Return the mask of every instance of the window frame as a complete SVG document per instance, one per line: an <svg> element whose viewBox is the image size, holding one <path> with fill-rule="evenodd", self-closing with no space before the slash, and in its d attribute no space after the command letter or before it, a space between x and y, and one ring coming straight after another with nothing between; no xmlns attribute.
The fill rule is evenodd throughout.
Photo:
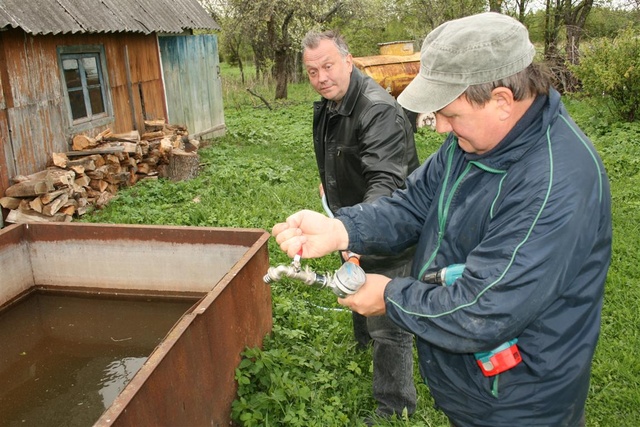
<svg viewBox="0 0 640 427"><path fill-rule="evenodd" d="M59 68L61 79L61 85L65 102L67 109L67 116L72 129L75 133L96 127L105 125L113 121L113 108L110 94L105 51L103 45L76 45L74 46L58 46L57 53ZM104 112L96 114L90 113L91 109L91 103L87 96L88 87L85 80L84 76L81 76L85 106L88 115L74 120L71 106L71 102L63 65L64 59L71 58L80 60L88 57L97 58L97 68L100 85L101 93L104 105Z"/></svg>

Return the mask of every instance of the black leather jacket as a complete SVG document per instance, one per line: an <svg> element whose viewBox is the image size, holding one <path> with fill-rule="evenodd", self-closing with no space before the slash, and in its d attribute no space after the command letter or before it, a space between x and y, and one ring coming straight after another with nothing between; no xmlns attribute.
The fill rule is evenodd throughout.
<svg viewBox="0 0 640 427"><path fill-rule="evenodd" d="M314 104L313 133L314 145L320 178L326 195L329 208L334 212L343 207L371 201L383 196L390 196L394 190L405 187L405 179L419 164L415 145L412 125L401 107L390 94L377 83L354 67L352 73L348 90L340 104L336 107L335 103L324 98ZM398 264L391 258L386 262L361 260L364 269L371 272L380 272L380 268L367 268L369 263L379 267Z"/></svg>

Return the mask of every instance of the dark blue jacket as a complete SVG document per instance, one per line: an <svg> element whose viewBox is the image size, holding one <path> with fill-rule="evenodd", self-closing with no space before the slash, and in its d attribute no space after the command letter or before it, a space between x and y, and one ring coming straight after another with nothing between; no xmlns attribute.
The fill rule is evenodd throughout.
<svg viewBox="0 0 640 427"><path fill-rule="evenodd" d="M348 229L351 250L358 253L392 253L418 243L411 277L392 279L385 291L387 316L416 335L421 371L437 404L457 427L474 426L506 427L521 426L576 426L582 414L589 387L591 363L599 334L604 285L611 255L611 216L610 191L605 169L594 147L569 116L555 90L548 96L539 96L525 115L497 147L483 155L470 155L458 148L456 137L450 134L440 149L409 177L407 188L370 204L341 209L336 216ZM484 377L472 353L490 350L515 337L524 362L496 377ZM426 274L456 262L467 265L462 277L448 288L419 281Z"/></svg>

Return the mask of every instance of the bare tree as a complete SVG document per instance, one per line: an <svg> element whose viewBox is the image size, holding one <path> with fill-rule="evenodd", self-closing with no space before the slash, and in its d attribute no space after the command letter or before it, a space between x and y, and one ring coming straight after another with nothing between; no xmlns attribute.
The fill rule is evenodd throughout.
<svg viewBox="0 0 640 427"><path fill-rule="evenodd" d="M558 89L564 92L575 90L579 82L568 69L566 63L575 64L579 63L579 45L584 32L586 21L593 5L593 0L583 0L576 2L572 0L546 0L545 17L545 32L544 57L554 76ZM559 48L561 43L560 36L563 29L565 34L564 51Z"/></svg>
<svg viewBox="0 0 640 427"><path fill-rule="evenodd" d="M570 0L566 0L564 11L564 23L566 30L566 38L565 49L567 60L570 64L577 64L579 61L579 46L584 30L586 20L593 6L593 0L583 0L574 4Z"/></svg>

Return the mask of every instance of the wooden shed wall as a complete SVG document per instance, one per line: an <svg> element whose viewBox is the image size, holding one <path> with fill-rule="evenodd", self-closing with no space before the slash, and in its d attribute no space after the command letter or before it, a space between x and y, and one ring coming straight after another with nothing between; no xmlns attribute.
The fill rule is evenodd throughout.
<svg viewBox="0 0 640 427"><path fill-rule="evenodd" d="M6 190L13 176L30 174L45 168L51 153L68 151L72 136L78 133L94 135L108 127L115 133L126 132L136 129L144 132L144 119L166 119L166 108L156 34L148 35L130 33L102 34L78 34L31 36L19 29L0 32L0 140L0 196ZM103 45L105 54L110 96L113 112L113 119L88 126L73 128L67 110L58 62L57 47L65 45ZM127 56L130 69L127 73Z"/></svg>

